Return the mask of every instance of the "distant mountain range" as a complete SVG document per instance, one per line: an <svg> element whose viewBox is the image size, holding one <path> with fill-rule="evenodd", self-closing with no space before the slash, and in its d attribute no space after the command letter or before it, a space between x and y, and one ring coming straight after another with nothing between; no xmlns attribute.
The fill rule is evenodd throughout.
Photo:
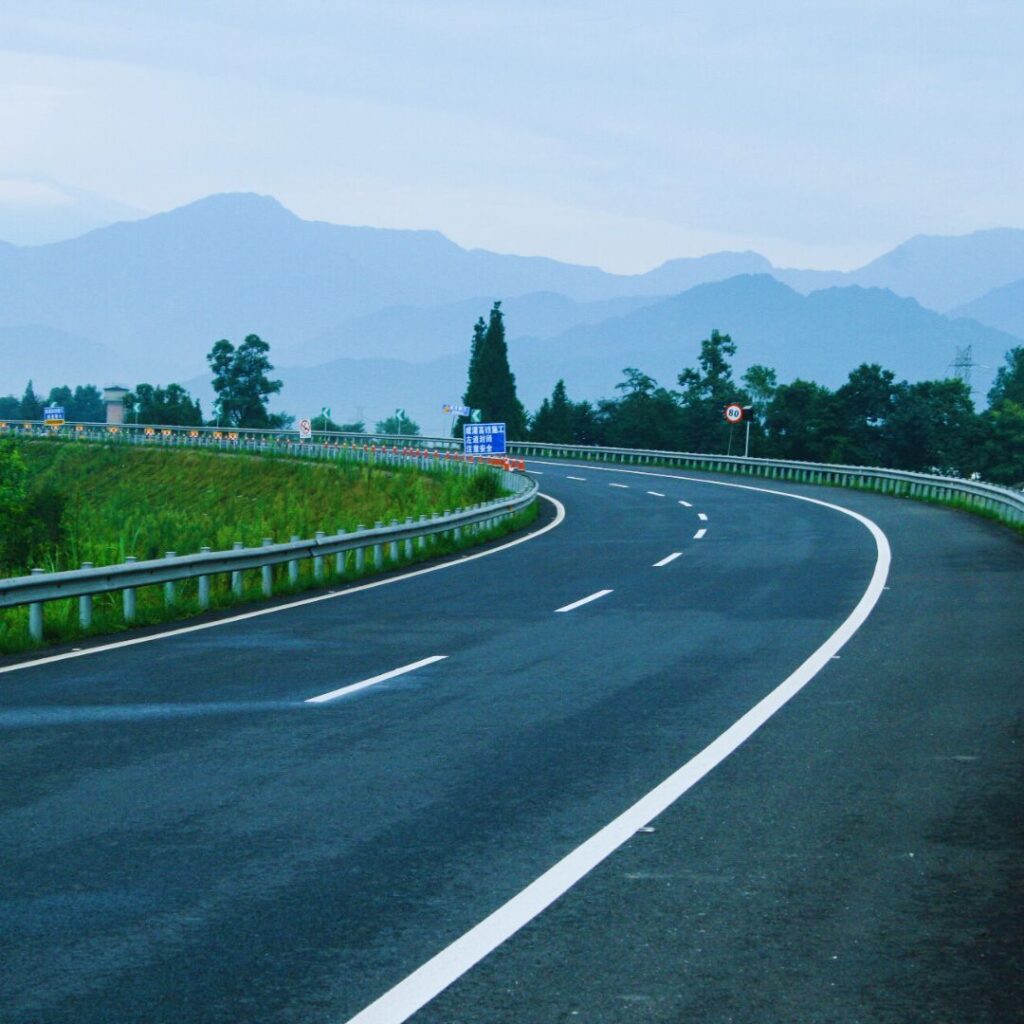
<svg viewBox="0 0 1024 1024"><path fill-rule="evenodd" d="M768 275L744 275L704 285L592 324L578 324L550 337L516 337L509 314L509 353L520 396L530 411L536 408L558 378L565 379L571 398L611 397L625 367L635 365L667 387L676 387L676 374L686 366L695 365L700 341L716 327L730 334L739 347L733 364L737 378L753 362L775 367L782 382L801 376L835 388L861 362L878 362L907 380L948 377L958 348L972 346L976 398L982 405L997 365L1020 339L965 319L950 319L883 289L852 287L827 289L804 296ZM465 387L466 356L464 351L417 364L402 359L339 359L311 367L284 367L279 371L285 385L279 406L293 411L331 405L336 419L381 418L400 405L431 432L443 428L440 403L458 399Z"/></svg>
<svg viewBox="0 0 1024 1024"><path fill-rule="evenodd" d="M497 299L503 300L513 360L528 405L534 406L560 374L579 398L608 394L624 365L636 365L669 384L681 367L694 361L699 342L713 326L731 332L741 347L741 360L775 364L783 380L798 374L837 384L854 364L872 357L910 377L945 375L958 346L973 345L976 362L997 364L1015 339L990 328L1024 332L1016 288L1024 278L1024 230L996 229L958 237L916 237L858 270L845 273L777 268L756 252L730 252L670 261L644 274L619 275L553 260L463 249L437 232L348 227L301 220L270 197L247 194L215 195L164 214L102 228L68 241L29 247L0 244L0 393L19 393L30 376L41 391L56 383L194 380L205 371L205 354L218 337L240 340L253 331L268 340L286 386L281 403L292 412L310 407L304 378L331 392L314 403L366 408L369 419L415 403L399 383L408 364L410 387L423 391L431 373L438 373L429 409L462 393L472 323ZM377 367L364 388L357 365Z"/></svg>

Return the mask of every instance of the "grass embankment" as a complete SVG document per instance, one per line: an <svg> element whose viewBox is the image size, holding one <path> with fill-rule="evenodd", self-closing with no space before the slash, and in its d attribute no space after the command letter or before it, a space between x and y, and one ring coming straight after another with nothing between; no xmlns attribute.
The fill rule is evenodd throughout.
<svg viewBox="0 0 1024 1024"><path fill-rule="evenodd" d="M26 564L1 566L0 575L21 575L36 567L52 571L79 567L84 560L99 565L121 562L128 554L143 559L196 553L204 544L214 550L230 549L235 541L258 547L266 537L280 543L296 535L307 539L320 529L327 534L472 505L500 495L497 476L488 472L464 476L443 470L423 472L410 467L382 467L342 461L323 463L236 453L142 449L119 446L28 442L18 446L29 467L29 497L48 496L42 504L51 520L42 540L36 535ZM167 608L162 585L138 589L136 626L198 613L197 580L177 582L173 607ZM44 636L47 643L81 638L77 599L51 602L45 606ZM34 647L28 636L26 607L0 610L0 653ZM232 594L228 575L211 577L211 607L218 608L261 597L259 571L245 572L243 597ZM91 635L124 628L120 593L95 596ZM313 585L311 560L302 559L298 583L289 583L286 565L274 568L274 593L294 592ZM432 557L452 549L451 542L440 538L412 559ZM356 578L354 553L349 552L342 576ZM339 579L332 558L325 560L325 582ZM508 525L487 537L508 531Z"/></svg>

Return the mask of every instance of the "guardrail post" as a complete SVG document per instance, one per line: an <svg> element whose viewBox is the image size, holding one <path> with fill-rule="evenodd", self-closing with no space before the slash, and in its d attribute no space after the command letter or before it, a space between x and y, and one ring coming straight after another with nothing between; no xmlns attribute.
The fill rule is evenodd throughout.
<svg viewBox="0 0 1024 1024"><path fill-rule="evenodd" d="M231 571L231 585L232 593L237 597L242 597L244 593L244 586L243 575L240 570ZM241 550L244 544L240 541L233 542L233 550Z"/></svg>
<svg viewBox="0 0 1024 1024"><path fill-rule="evenodd" d="M323 580L324 572L324 560L322 555L316 554L313 558L313 571L314 579L319 582ZM315 538L318 543L322 541L326 535L323 531L316 531Z"/></svg>
<svg viewBox="0 0 1024 1024"><path fill-rule="evenodd" d="M30 635L34 641L41 642L43 638L43 603L38 601L30 603L29 608L29 629ZM30 571L32 576L45 574L45 570L38 568L34 568Z"/></svg>
<svg viewBox="0 0 1024 1024"><path fill-rule="evenodd" d="M176 598L176 588L175 581L166 581L164 585L164 592L165 606L169 608L175 604ZM165 557L169 559L176 557L176 551L167 551Z"/></svg>
<svg viewBox="0 0 1024 1024"><path fill-rule="evenodd" d="M345 568L346 552L341 551L335 554L335 574L340 577L345 575ZM336 535L340 536L346 533L345 529L339 528Z"/></svg>
<svg viewBox="0 0 1024 1024"><path fill-rule="evenodd" d="M355 549L354 558L354 572L358 575L364 572L365 564L366 548L361 546ZM363 524L357 524L356 531L361 532L366 529Z"/></svg>
<svg viewBox="0 0 1024 1024"><path fill-rule="evenodd" d="M79 624L81 629L86 630L90 628L92 623L93 600L92 595L81 595L79 598ZM81 562L81 569L92 569L94 564L90 561Z"/></svg>
<svg viewBox="0 0 1024 1024"><path fill-rule="evenodd" d="M461 541L462 529L460 525L456 525L452 531L452 536L453 540L456 544ZM455 514L460 514L462 511L462 507L456 507ZM449 515L448 510L446 510L445 515Z"/></svg>
<svg viewBox="0 0 1024 1024"><path fill-rule="evenodd" d="M297 585L299 576L299 563L297 559L293 559L288 561L288 574L289 584L293 586ZM298 542L301 538L297 535L293 534L290 538L292 543Z"/></svg>
<svg viewBox="0 0 1024 1024"><path fill-rule="evenodd" d="M209 576L204 574L198 577L198 603L201 610L205 610L209 608L210 602L210 581ZM199 549L201 554L209 553L212 549L208 546L203 546Z"/></svg>
<svg viewBox="0 0 1024 1024"><path fill-rule="evenodd" d="M262 591L264 596L268 597L272 596L273 579L273 568L271 564L266 564L261 567L262 583ZM272 546L273 542L272 538L263 538L263 547Z"/></svg>
<svg viewBox="0 0 1024 1024"><path fill-rule="evenodd" d="M383 566L383 547L380 541L373 544L373 561L375 569L381 569ZM383 527L383 522L377 521L374 528L379 529Z"/></svg>
<svg viewBox="0 0 1024 1024"><path fill-rule="evenodd" d="M426 550L427 542L427 538L425 534L421 534L417 542L418 551L422 552ZM427 521L427 517L424 513L419 516L419 523L424 525Z"/></svg>
<svg viewBox="0 0 1024 1024"><path fill-rule="evenodd" d="M136 592L134 587L126 587L123 591L123 615L126 622L130 623L134 621L136 617ZM136 556L126 556L124 560L126 564L138 562Z"/></svg>
<svg viewBox="0 0 1024 1024"><path fill-rule="evenodd" d="M413 541L411 536L404 541L405 558L410 561L413 557ZM413 521L412 517L407 517L405 521L406 525L411 526L413 525Z"/></svg>
<svg viewBox="0 0 1024 1024"><path fill-rule="evenodd" d="M394 565L399 561L399 548L397 540L392 540L389 545L389 559ZM390 524L392 528L397 528L399 524L397 519L392 519Z"/></svg>

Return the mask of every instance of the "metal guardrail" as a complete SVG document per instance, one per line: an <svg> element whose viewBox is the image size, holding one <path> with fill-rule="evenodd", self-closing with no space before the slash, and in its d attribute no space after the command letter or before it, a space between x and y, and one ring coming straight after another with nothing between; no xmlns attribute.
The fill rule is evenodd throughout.
<svg viewBox="0 0 1024 1024"><path fill-rule="evenodd" d="M575 460L664 465L715 473L741 473L773 479L858 488L893 495L961 505L976 510L982 510L1003 522L1017 526L1024 525L1024 491L973 480L875 467L853 466L694 453L522 442L511 442L508 448L519 457L567 458Z"/></svg>
<svg viewBox="0 0 1024 1024"><path fill-rule="evenodd" d="M273 566L288 564L290 584L298 581L300 561L311 558L314 580L326 582L325 559L335 557L333 579L345 577L347 553L354 552L352 576L361 576L369 565L377 570L410 561L442 534L459 543L465 533L488 531L534 502L538 489L536 481L513 469L509 460L474 458L425 448L384 450L373 446L306 444L293 447L290 454L319 458L355 459L428 468L440 466L459 472L485 471L498 473L502 487L513 496L498 498L475 506L398 522L333 534L318 532L314 538L274 544L268 537L260 547L244 547L238 542L232 550L215 551L205 548L195 554L140 561L130 557L124 563L50 573L37 569L27 576L0 579L0 609L29 604L29 632L37 642L43 635L43 605L49 601L79 597L79 624L86 630L92 623L92 596L121 591L125 621L135 620L137 587L164 584L166 604L175 605L175 583L198 578L198 603L201 610L210 606L210 576L231 573L231 588L238 597L243 593L242 572L259 568L262 573L262 593L269 598L273 591ZM279 449L272 439L261 437L246 445L265 451ZM121 438L129 443L150 443L151 436L125 434ZM185 435L190 444L205 443ZM88 437L86 431L76 431L77 437Z"/></svg>

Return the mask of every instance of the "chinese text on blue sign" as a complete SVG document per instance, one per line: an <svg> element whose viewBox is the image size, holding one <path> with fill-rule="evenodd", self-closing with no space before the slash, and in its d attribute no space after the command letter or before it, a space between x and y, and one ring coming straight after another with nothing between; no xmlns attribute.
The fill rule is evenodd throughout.
<svg viewBox="0 0 1024 1024"><path fill-rule="evenodd" d="M506 454L506 423L468 423L463 426L464 446L464 453L469 454Z"/></svg>

